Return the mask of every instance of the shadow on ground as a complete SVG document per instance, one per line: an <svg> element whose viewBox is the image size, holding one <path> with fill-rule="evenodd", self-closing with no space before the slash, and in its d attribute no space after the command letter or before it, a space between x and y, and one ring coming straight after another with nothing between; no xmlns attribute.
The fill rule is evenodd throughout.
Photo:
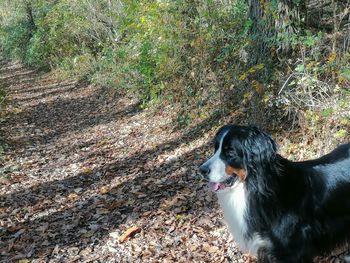
<svg viewBox="0 0 350 263"><path fill-rule="evenodd" d="M2 252L5 259L30 257L34 258L51 256L56 246L77 246L82 250L93 243L102 241L104 236L124 222L130 217L136 219L146 212L154 212L160 209L160 204L185 190L188 197L180 209L182 214L191 213L199 213L204 210L212 208L213 203L201 203L200 207L196 204L196 195L189 195L188 192L196 194L203 186L196 177L196 168L200 163L207 145L195 149L182 155L174 160L149 168L144 167L145 162L156 158L163 150L170 151L197 138L206 131L202 129L195 134L189 133L176 140L159 145L155 150L146 151L111 164L106 167L100 167L88 174L81 174L58 181L44 183L23 191L0 197L1 208L17 216L29 209L38 214L39 209L41 216L12 224L3 229L0 239L5 248L12 247ZM132 179L121 183L114 187L109 187L112 180L118 177L132 174ZM83 193L91 190L104 193L93 195L85 199ZM65 199L62 207L58 208L55 203L57 199ZM206 126L203 122L200 127ZM56 208L51 211L51 207Z"/></svg>
<svg viewBox="0 0 350 263"><path fill-rule="evenodd" d="M183 145L187 145L204 135L215 124L220 123L220 118L215 114L192 129L173 140L157 144L154 148L132 154L105 165L101 164L92 170L84 172L59 180L35 183L29 187L0 196L0 217L3 223L0 228L1 256L3 261L8 261L26 258L38 258L47 260L57 253L57 249L75 247L80 251L105 241L111 229L115 229L129 220L137 220L146 213L151 218L161 210L171 214L175 204L165 207L161 205L180 193L188 198L177 207L179 214L198 214L214 207L214 202L196 202L198 193L203 191L203 184L198 182L196 168L204 157L208 145L201 145L174 158L159 161L158 157L165 152L171 152ZM119 108L110 108L107 98L101 89L80 97L58 97L51 101L44 101L46 97L88 89L85 82L68 86L59 86L60 90L48 85L41 85L41 90L26 82L32 73L24 74L18 69L8 69L5 74L12 76L6 78L5 82L9 87L9 92L15 85L22 85L15 94L26 93L38 93L29 98L16 98L16 102L20 105L32 100L40 101L31 108L29 107L6 121L5 125L12 134L20 134L23 129L22 125L27 125L28 134L22 134L21 142L10 145L11 152L24 152L28 147L43 147L72 132L81 133L102 123L127 120L139 112L139 107L137 103L125 106L120 103ZM103 156L107 151L92 147L91 154ZM145 231L151 226L146 224L142 226ZM70 257L68 251L65 257L61 260L66 260ZM19 77L12 83L17 73Z"/></svg>

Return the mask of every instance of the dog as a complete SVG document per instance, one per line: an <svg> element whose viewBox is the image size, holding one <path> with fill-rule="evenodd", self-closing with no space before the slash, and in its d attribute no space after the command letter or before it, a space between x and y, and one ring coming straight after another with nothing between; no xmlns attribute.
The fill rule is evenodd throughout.
<svg viewBox="0 0 350 263"><path fill-rule="evenodd" d="M317 159L299 162L295 162L288 160L277 153L277 145L271 136L254 126L225 125L217 133L215 139L215 152L212 157L199 167L203 176L208 182L210 189L217 194L219 203L223 211L225 220L231 234L242 251L256 257L259 262L271 262L294 263L313 262L314 257L348 241L350 236L350 144L342 145L323 157ZM343 260L350 262L347 255Z"/></svg>

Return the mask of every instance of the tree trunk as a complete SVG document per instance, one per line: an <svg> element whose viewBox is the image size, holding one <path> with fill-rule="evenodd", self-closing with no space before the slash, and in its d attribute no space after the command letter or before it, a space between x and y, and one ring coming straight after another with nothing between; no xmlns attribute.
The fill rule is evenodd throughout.
<svg viewBox="0 0 350 263"><path fill-rule="evenodd" d="M283 55L283 57L290 52L291 46L291 36L298 33L303 29L302 22L302 14L306 12L306 8L303 8L305 0L247 0L248 6L248 14L252 23L251 30L251 42L248 51L248 70L258 64L263 64L264 66L254 77L251 81L252 88L254 95L251 101L251 114L250 119L255 123L263 126L267 125L266 120L265 106L263 101L264 83L269 83L273 75L271 71L279 61L279 56Z"/></svg>
<svg viewBox="0 0 350 263"><path fill-rule="evenodd" d="M252 46L250 52L249 64L252 65L260 63L268 64L273 60L275 55L288 53L290 50L290 37L294 34L296 34L303 29L302 20L306 13L305 0L294 1L292 0L278 0L277 4L271 0L247 0L249 8L248 15L252 22L252 28L251 32L252 36Z"/></svg>
<svg viewBox="0 0 350 263"><path fill-rule="evenodd" d="M36 29L36 26L34 18L32 5L31 1L25 1L25 7L27 18L32 30Z"/></svg>

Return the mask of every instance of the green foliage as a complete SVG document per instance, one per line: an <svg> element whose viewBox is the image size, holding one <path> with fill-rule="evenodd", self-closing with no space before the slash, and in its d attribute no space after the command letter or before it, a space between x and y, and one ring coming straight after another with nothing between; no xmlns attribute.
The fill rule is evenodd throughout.
<svg viewBox="0 0 350 263"><path fill-rule="evenodd" d="M108 3L104 1L76 0L43 1L35 0L32 5L36 28L30 26L24 6L14 5L9 11L10 17L4 16L5 21L1 36L1 42L7 55L13 58L18 58L33 67L52 67L76 76L88 75L91 81L97 84L132 91L139 95L145 105L163 98L171 98L177 102L182 96L189 96L184 104L191 104L193 100L198 100L205 92L203 99L216 93L220 85L224 85L223 80L232 78L235 66L229 69L228 65L233 63L241 47L247 43L245 36L251 23L244 19L246 8L244 1L239 0L233 4L219 5L214 1L209 0L200 2L186 1L159 1L113 0ZM180 88L186 82L192 89L190 97L186 88ZM213 87L213 81L206 79L208 74L219 81Z"/></svg>
<svg viewBox="0 0 350 263"><path fill-rule="evenodd" d="M345 80L350 81L350 69L346 67L342 67L341 70L341 71L340 75L343 80Z"/></svg>
<svg viewBox="0 0 350 263"><path fill-rule="evenodd" d="M13 58L25 60L26 56L26 51L29 40L30 41L32 34L32 29L26 21L22 20L16 23L16 24L8 26L3 29L1 33L1 40L2 38L1 44L3 48L4 53L8 56Z"/></svg>
<svg viewBox="0 0 350 263"><path fill-rule="evenodd" d="M116 44L104 49L101 53L92 75L93 81L100 84L135 91L143 101L143 105L163 99L170 98L175 102L183 98L182 102L184 107L191 105L197 100L206 100L209 95L214 98L213 94L218 94L218 89L225 85L222 80L232 78L235 67L230 68L226 67L233 62L241 47L246 44L245 34L249 25L242 18L245 11L245 4L239 0L235 5L218 8L213 1L205 1L201 3L196 3L180 1L126 1L124 12L119 22L119 37ZM214 84L212 80L207 80L208 76L221 80ZM188 92L188 87L192 87L191 96Z"/></svg>
<svg viewBox="0 0 350 263"><path fill-rule="evenodd" d="M321 115L324 117L329 117L334 111L334 109L332 108L327 108L321 111Z"/></svg>
<svg viewBox="0 0 350 263"><path fill-rule="evenodd" d="M35 67L43 67L48 66L47 64L50 51L49 49L49 45L47 44L45 40L45 36L46 34L44 30L40 29L39 29L28 42L27 50L26 51L25 56L23 59L27 64L32 66Z"/></svg>
<svg viewBox="0 0 350 263"><path fill-rule="evenodd" d="M30 23L26 1L3 0L0 4L0 42L5 54L10 57L21 60L31 66L41 68L50 68L58 71L65 77L87 78L94 84L113 88L136 95L141 101L142 107L167 100L173 103L179 103L182 108L177 120L179 126L189 125L194 118L202 118L204 111L208 111L224 103L235 105L241 103L252 111L258 109L265 116L263 111L280 107L288 112L291 107L305 112L303 101L306 96L311 103L314 96L318 98L318 86L326 87L326 92L344 90L350 85L349 56L347 50L338 48L331 51L329 34L325 34L318 29L309 29L305 27L293 34L282 30L267 39L256 39L253 21L247 17L248 8L245 0L226 1L206 0L202 1L166 0L30 0L35 25ZM263 48L272 54L266 60L255 64L247 62L254 42L261 41L268 44ZM270 26L269 16L278 19L278 1L262 1L262 7L267 15L261 19L260 23ZM279 53L277 49L282 46L290 47L289 54ZM282 85L284 87L281 96L276 96ZM288 83L283 85L286 78Z"/></svg>

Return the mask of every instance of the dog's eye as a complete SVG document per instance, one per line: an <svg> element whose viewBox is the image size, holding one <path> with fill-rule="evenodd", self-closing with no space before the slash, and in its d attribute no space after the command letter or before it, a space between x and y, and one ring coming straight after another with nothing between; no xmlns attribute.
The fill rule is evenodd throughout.
<svg viewBox="0 0 350 263"><path fill-rule="evenodd" d="M228 146L223 146L223 153L227 156L233 157L237 155L235 150L234 150Z"/></svg>
<svg viewBox="0 0 350 263"><path fill-rule="evenodd" d="M223 151L225 155L232 156L236 155L236 151L231 148L231 147L227 145L223 145L225 146L222 146L222 151Z"/></svg>

